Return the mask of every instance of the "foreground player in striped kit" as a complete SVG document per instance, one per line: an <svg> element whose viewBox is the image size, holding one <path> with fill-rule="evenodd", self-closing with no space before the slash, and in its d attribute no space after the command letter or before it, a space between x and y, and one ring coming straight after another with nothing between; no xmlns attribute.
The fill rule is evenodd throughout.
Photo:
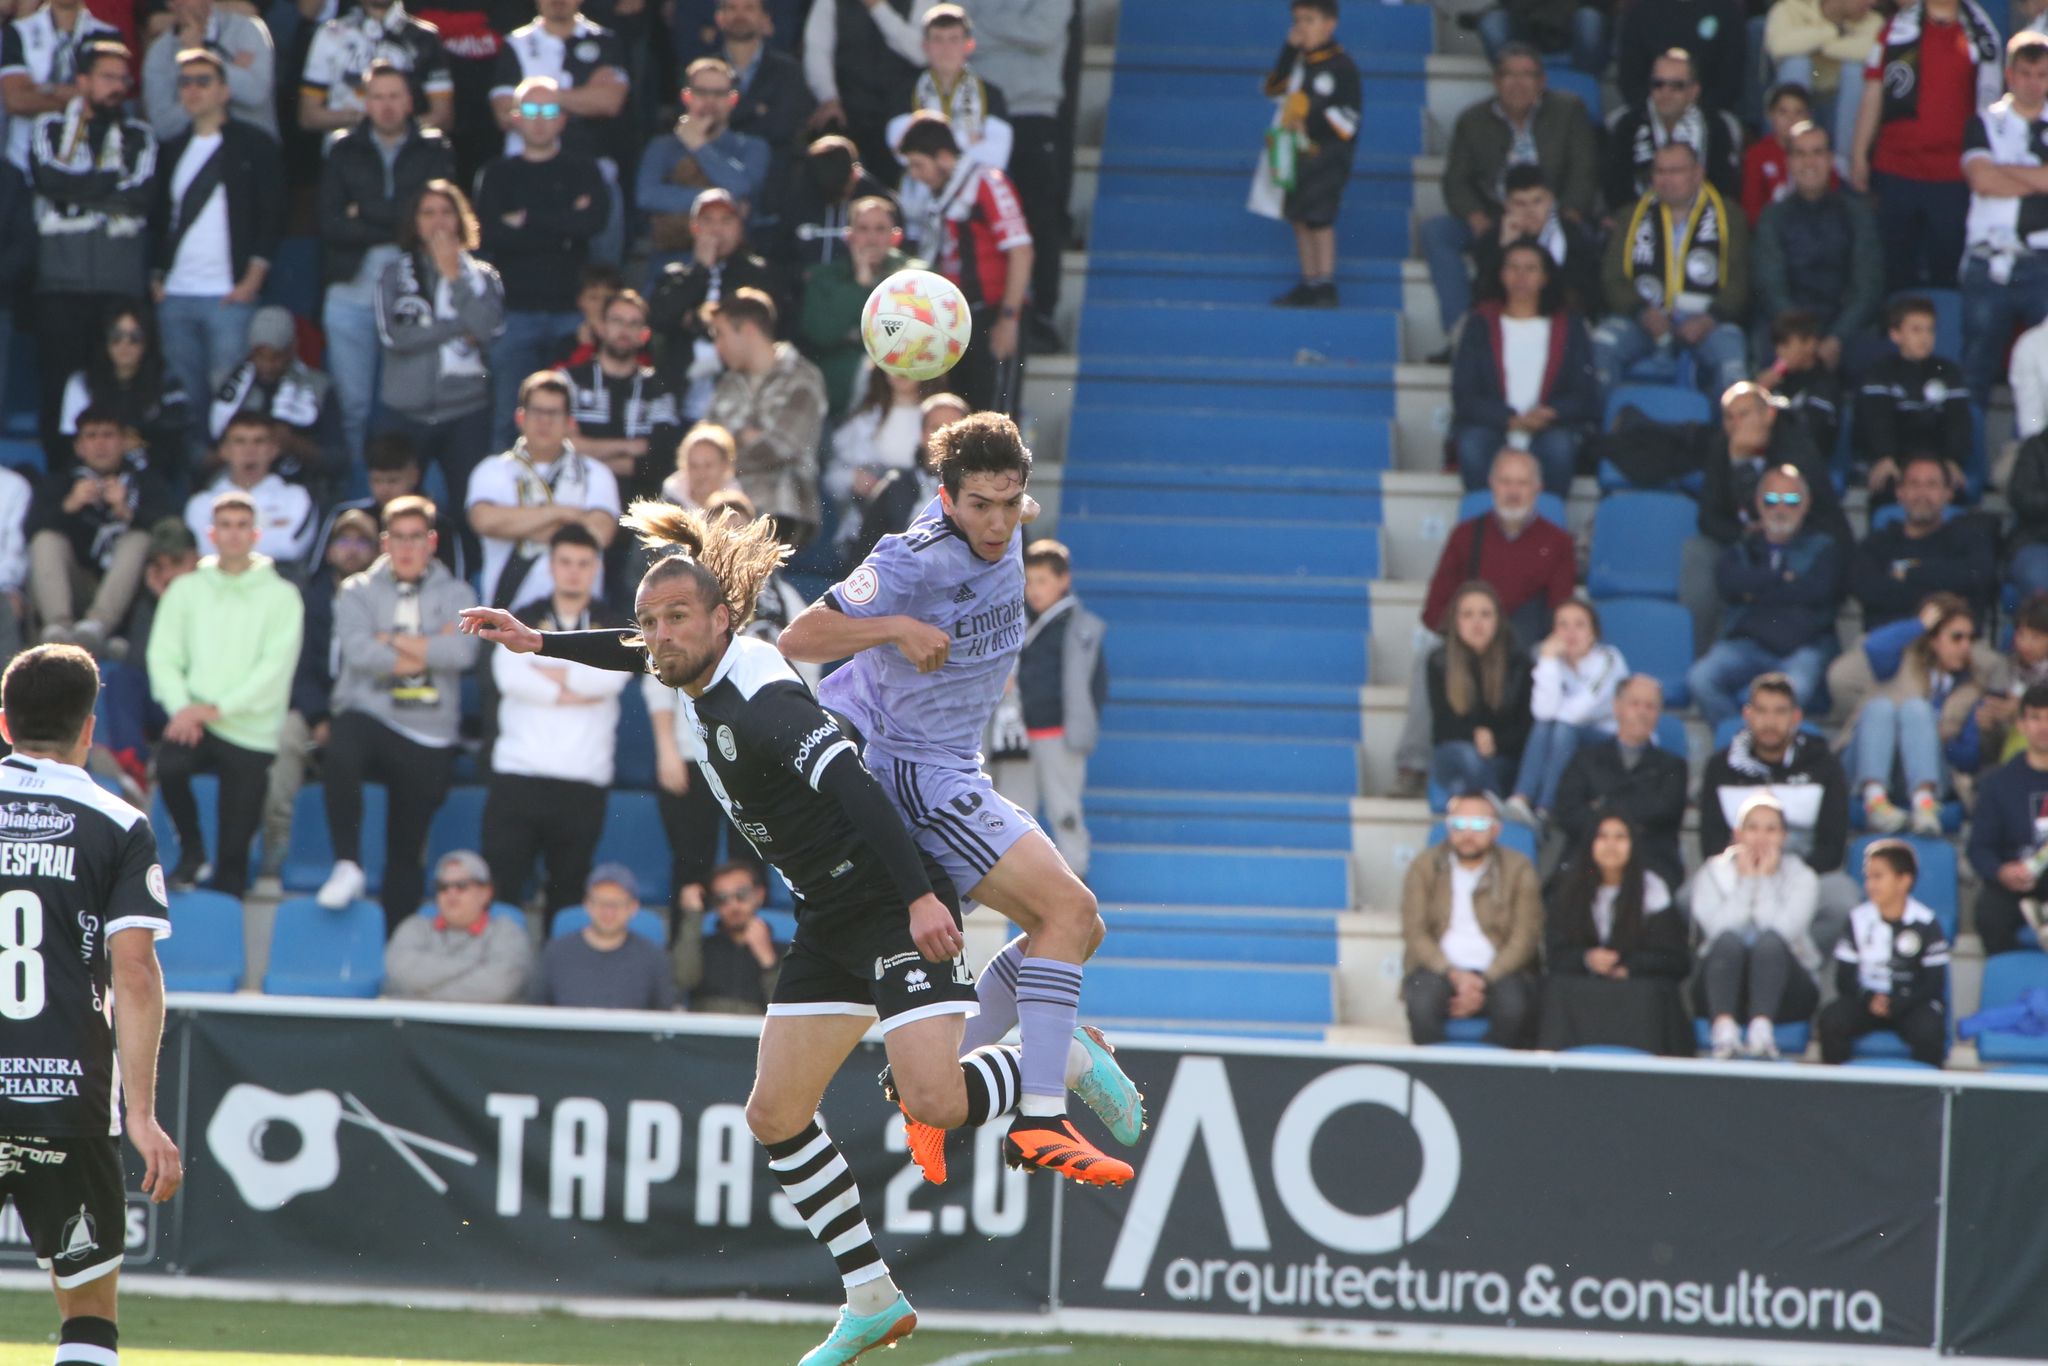
<svg viewBox="0 0 2048 1366"><path fill-rule="evenodd" d="M882 538L865 562L787 627L777 643L785 657L808 663L852 660L820 685L820 699L866 735L865 760L924 849L971 900L991 906L1024 930L978 977L979 1015L967 1028L966 1047L992 1044L1018 1025L1023 1049L1023 1100L1003 1147L1009 1163L1091 1184L1116 1185L1132 1179L1131 1164L1104 1154L1066 1117L1067 1081L1123 1144L1135 1143L1143 1125L1142 1099L1097 1032L1077 1027L1083 964L1105 932L1093 897L1029 814L1000 796L983 770L980 741L1017 663L1026 629L1022 531L1032 457L1009 417L982 412L943 427L930 440L941 492L904 534ZM912 1153L933 1181L944 1181L944 1138L907 1111Z"/></svg>
<svg viewBox="0 0 2048 1366"><path fill-rule="evenodd" d="M698 769L738 830L783 874L798 900L798 926L767 1013L747 1117L774 1174L815 1239L834 1256L848 1301L828 1340L803 1358L803 1366L837 1366L910 1334L917 1316L891 1279L864 1218L858 1185L817 1112L827 1084L877 1019L908 1113L937 1128L979 1126L1015 1106L1022 1076L1016 1047L978 1046L961 1058L962 1020L977 1009L960 930L957 893L943 871L919 851L836 717L824 710L772 644L740 636L768 576L788 554L766 517L751 524L642 500L623 521L660 557L646 570L636 597L637 631L536 632L499 608L469 608L461 629L517 651L633 673L653 671L679 698L707 743Z"/></svg>

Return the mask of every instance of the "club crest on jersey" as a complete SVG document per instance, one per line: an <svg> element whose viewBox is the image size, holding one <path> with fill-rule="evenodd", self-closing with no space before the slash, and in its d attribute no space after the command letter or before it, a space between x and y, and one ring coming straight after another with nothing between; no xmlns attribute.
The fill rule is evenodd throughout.
<svg viewBox="0 0 2048 1366"><path fill-rule="evenodd" d="M716 745L721 755L729 762L737 761L736 739L733 732L729 726L720 723L716 731Z"/></svg>
<svg viewBox="0 0 2048 1366"><path fill-rule="evenodd" d="M152 864L146 875L146 887L153 899L168 908L167 892L165 878L160 864Z"/></svg>
<svg viewBox="0 0 2048 1366"><path fill-rule="evenodd" d="M95 1221L82 1203L77 1214L65 1223L60 1238L60 1249L55 1255L56 1260L80 1260L98 1250Z"/></svg>
<svg viewBox="0 0 2048 1366"><path fill-rule="evenodd" d="M1895 940L1896 955L1909 958L1917 956L1924 946L1921 935L1916 930L1906 929L1899 932Z"/></svg>
<svg viewBox="0 0 2048 1366"><path fill-rule="evenodd" d="M863 565L852 573L840 587L840 592L846 601L854 605L866 605L874 600L879 590L878 576L871 567Z"/></svg>
<svg viewBox="0 0 2048 1366"><path fill-rule="evenodd" d="M42 842L60 839L70 835L76 826L76 816L57 803L32 800L15 800L0 805L0 839L19 841Z"/></svg>

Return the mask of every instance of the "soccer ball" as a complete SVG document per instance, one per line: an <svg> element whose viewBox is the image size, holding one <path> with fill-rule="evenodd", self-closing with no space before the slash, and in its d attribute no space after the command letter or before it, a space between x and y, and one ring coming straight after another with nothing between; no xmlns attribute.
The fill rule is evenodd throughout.
<svg viewBox="0 0 2048 1366"><path fill-rule="evenodd" d="M968 303L957 285L937 274L915 269L899 271L880 282L868 297L862 313L862 338L874 365L893 375L922 381L935 378L950 370L964 353L971 336L972 322Z"/></svg>

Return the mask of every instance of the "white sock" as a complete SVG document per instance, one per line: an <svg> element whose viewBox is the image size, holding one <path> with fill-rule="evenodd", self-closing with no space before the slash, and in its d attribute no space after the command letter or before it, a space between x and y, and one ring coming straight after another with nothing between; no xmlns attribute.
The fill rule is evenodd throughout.
<svg viewBox="0 0 2048 1366"><path fill-rule="evenodd" d="M1093 1059L1078 1037L1070 1041L1065 1076L1065 1084L1071 1091L1092 1067Z"/></svg>
<svg viewBox="0 0 2048 1366"><path fill-rule="evenodd" d="M850 1311L857 1316L866 1316L878 1313L896 1300L900 1292L892 1277L885 1272L878 1276L847 1288L847 1304Z"/></svg>

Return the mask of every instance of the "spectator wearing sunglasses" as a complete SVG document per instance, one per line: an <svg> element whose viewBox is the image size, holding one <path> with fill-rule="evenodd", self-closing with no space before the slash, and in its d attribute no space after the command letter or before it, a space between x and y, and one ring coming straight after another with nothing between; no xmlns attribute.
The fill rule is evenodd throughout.
<svg viewBox="0 0 2048 1366"><path fill-rule="evenodd" d="M1866 829L1889 834L1911 826L1915 835L1941 837L1940 802L1951 786L1945 747L1961 735L1987 690L1987 680L2006 671L1996 651L1979 644L1974 607L1960 596L1942 591L1929 596L1916 615L1873 631L1829 668L1828 681L1837 708L1852 712L1843 733L1849 773L1863 806Z"/></svg>
<svg viewBox="0 0 2048 1366"><path fill-rule="evenodd" d="M1449 800L1445 839L1414 859L1405 876L1402 899L1404 970L1402 992L1415 1044L1443 1042L1448 1020L1486 1019L1486 1041L1503 1047L1523 1044L1534 1001L1534 976L1544 915L1535 868L1523 854L1499 846L1500 818L1494 800L1483 794L1464 794Z"/></svg>
<svg viewBox="0 0 2048 1366"><path fill-rule="evenodd" d="M710 878L709 909L717 919L708 931L703 927L704 910L683 910L674 948L676 983L692 1011L762 1016L773 993L785 947L776 942L771 928L759 915L766 891L761 868L746 862L730 862L715 869Z"/></svg>
<svg viewBox="0 0 2048 1366"><path fill-rule="evenodd" d="M1801 707L1810 706L1836 648L1835 617L1842 594L1843 553L1835 538L1807 526L1812 500L1807 480L1797 468L1783 466L1767 470L1758 483L1755 520L1747 532L1719 556L1714 575L1724 614L1721 637L1687 675L1693 697L1711 726L1738 714L1741 696L1751 680L1765 673L1782 672L1791 679Z"/></svg>
<svg viewBox="0 0 2048 1366"><path fill-rule="evenodd" d="M489 368L494 382L492 450L511 446L515 434L513 418L522 381L557 358L561 338L575 331L583 319L577 305L580 275L592 241L606 225L612 204L595 160L564 146L565 113L561 88L552 77L532 76L519 83L511 121L520 141L519 151L487 164L478 175L476 211L481 229L481 255L497 269L505 288L505 328L490 346Z"/></svg>
<svg viewBox="0 0 2048 1366"><path fill-rule="evenodd" d="M405 918L392 935L385 952L385 996L396 999L499 1004L527 1001L535 956L527 930L517 915L493 914L493 886L486 862L474 851L460 850L444 855L437 865L432 906Z"/></svg>
<svg viewBox="0 0 2048 1366"><path fill-rule="evenodd" d="M1925 452L1907 456L1896 484L1898 520L1876 527L1856 548L1848 568L1848 590L1863 606L1865 630L1912 618L1931 593L1958 594L1971 612L1980 616L1989 610L1998 585L1995 531L1988 518L1952 509L1952 473L1941 457Z"/></svg>

